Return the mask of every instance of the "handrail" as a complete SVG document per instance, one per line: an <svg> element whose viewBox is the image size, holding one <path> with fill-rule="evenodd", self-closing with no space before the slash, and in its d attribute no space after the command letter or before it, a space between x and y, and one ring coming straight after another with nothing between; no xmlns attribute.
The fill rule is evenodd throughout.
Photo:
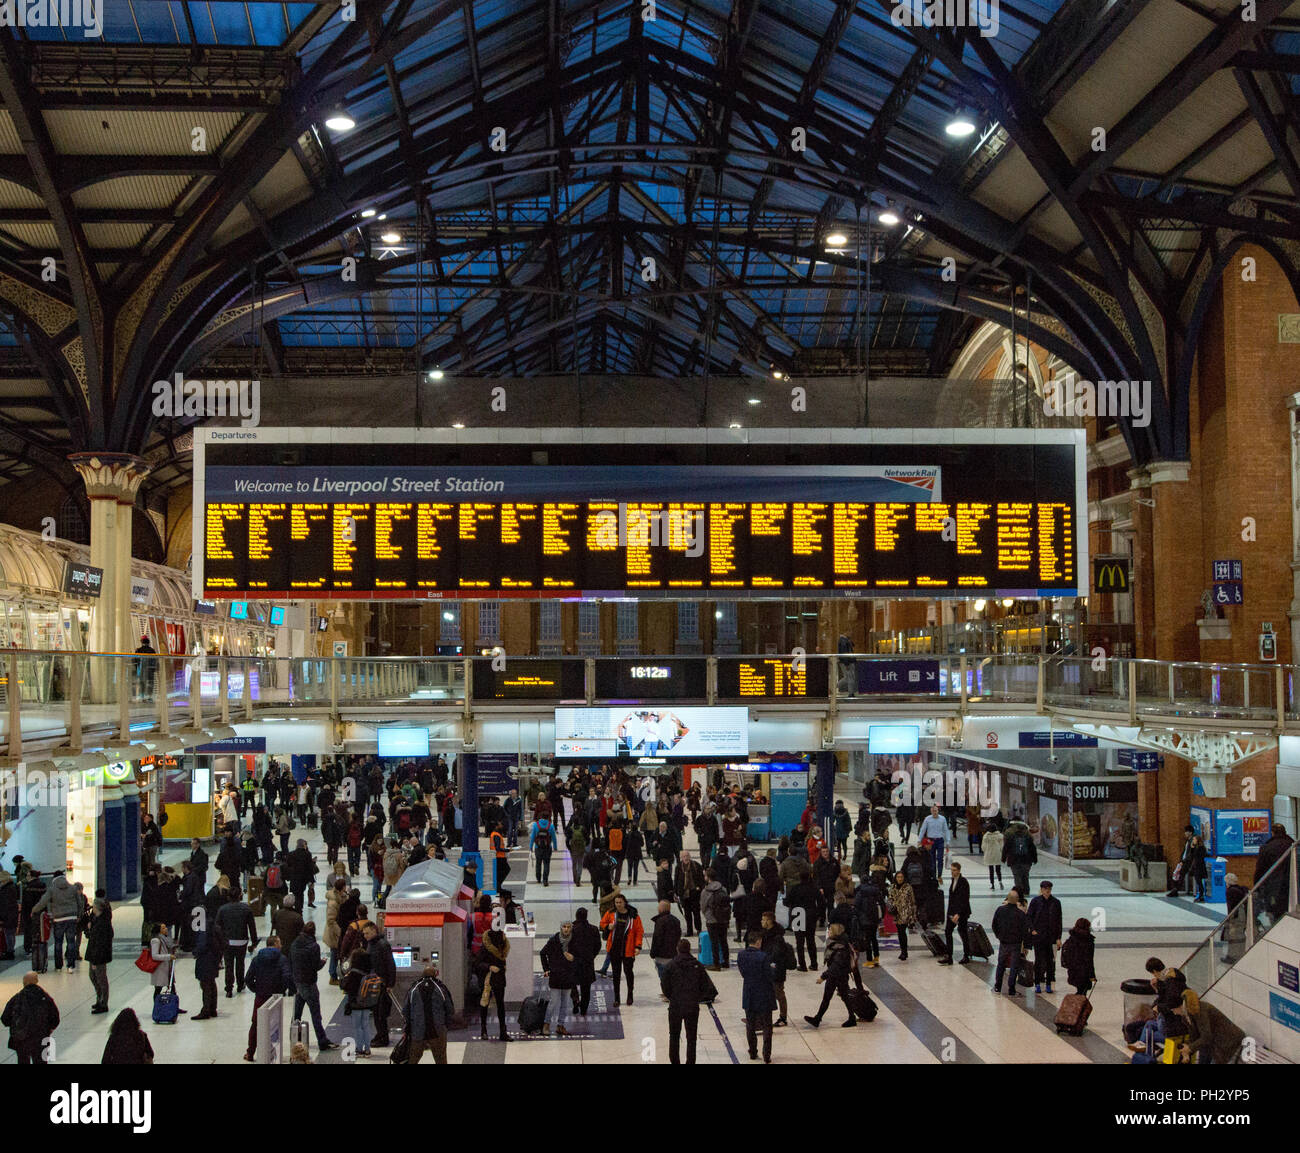
<svg viewBox="0 0 1300 1153"><path fill-rule="evenodd" d="M1204 988L1192 990L1203 996L1234 966L1235 962L1226 964L1216 975L1215 942L1225 933L1234 917L1241 916L1244 920L1245 935L1243 957L1268 930L1257 939L1258 917L1256 906L1256 897L1260 889L1281 876L1278 870L1284 870L1288 882L1287 905L1284 915L1300 911L1300 897L1297 892L1297 871L1300 860L1300 841L1295 841L1289 848L1248 891L1245 898L1227 911L1226 915L1206 937L1191 951L1181 967L1185 974L1194 967L1195 958L1204 951L1209 959L1209 981Z"/></svg>

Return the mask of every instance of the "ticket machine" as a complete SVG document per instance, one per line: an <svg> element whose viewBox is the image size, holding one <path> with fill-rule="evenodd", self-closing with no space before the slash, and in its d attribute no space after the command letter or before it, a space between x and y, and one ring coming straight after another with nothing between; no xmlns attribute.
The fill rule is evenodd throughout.
<svg viewBox="0 0 1300 1153"><path fill-rule="evenodd" d="M384 911L383 926L397 965L397 983L393 993L403 1003L412 985L421 978L425 964L434 963L439 967L442 980L451 992L457 1014L463 1014L468 967L468 939L469 907L473 894L462 885L462 869L453 863L430 858L408 868L389 894Z"/></svg>

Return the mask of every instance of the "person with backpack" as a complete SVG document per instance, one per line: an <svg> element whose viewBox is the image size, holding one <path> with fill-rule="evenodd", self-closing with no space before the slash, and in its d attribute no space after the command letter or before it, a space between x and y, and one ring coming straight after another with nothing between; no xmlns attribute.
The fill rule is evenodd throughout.
<svg viewBox="0 0 1300 1153"><path fill-rule="evenodd" d="M1025 825L1021 822L1017 822L1005 838L1002 859L1011 869L1015 888L1023 895L1029 892L1029 878L1030 868L1037 863L1038 856L1036 847Z"/></svg>
<svg viewBox="0 0 1300 1153"><path fill-rule="evenodd" d="M557 933L550 937L540 954L540 963L549 988L553 992L549 1000L546 1020L542 1024L542 1035L550 1035L553 1025L556 1036L567 1036L570 1032L562 1025L566 1002L572 1003L575 986L576 959L571 950L574 924L570 921L565 921Z"/></svg>
<svg viewBox="0 0 1300 1153"><path fill-rule="evenodd" d="M716 868L710 868L706 873L707 880L701 895L701 912L712 950L712 964L707 967L715 971L730 967L728 940L728 932L732 911L731 901L726 888L720 881Z"/></svg>
<svg viewBox="0 0 1300 1153"><path fill-rule="evenodd" d="M52 921L53 933L53 952L56 971L61 970L65 963L69 972L76 971L76 939L78 922L81 914L81 900L77 892L61 870L55 872L44 893L33 907L32 913L37 916L48 909Z"/></svg>
<svg viewBox="0 0 1300 1153"><path fill-rule="evenodd" d="M533 855L535 878L545 887L549 886L549 876L552 854L559 846L555 828L550 818L542 817L534 820L530 828L529 841L529 852Z"/></svg>
<svg viewBox="0 0 1300 1153"><path fill-rule="evenodd" d="M291 893L295 900L295 906L300 911L306 908L305 893L319 872L319 867L305 839L299 838L295 847L285 858L282 868Z"/></svg>
<svg viewBox="0 0 1300 1153"><path fill-rule="evenodd" d="M644 838L640 830L634 825L628 825L624 831L624 849L625 859L628 869L628 879L630 885L636 884L643 860Z"/></svg>
<svg viewBox="0 0 1300 1153"><path fill-rule="evenodd" d="M196 944L194 974L200 986L202 999L201 1011L191 1019L197 1021L216 1018L218 997L217 982L227 944L222 934L215 914L207 913L206 930L196 934Z"/></svg>
<svg viewBox="0 0 1300 1153"><path fill-rule="evenodd" d="M349 968L341 983L340 988L345 997L344 1014L350 1022L355 1043L355 1057L370 1058L371 1015L382 993L382 980L372 973L370 957L363 948L357 948L348 957Z"/></svg>
<svg viewBox="0 0 1300 1153"><path fill-rule="evenodd" d="M595 979L595 958L600 952L602 943L599 931L589 922L587 909L581 905L575 912L569 951L574 957L574 986L573 999L575 1015L586 1015L589 1007L591 987Z"/></svg>
<svg viewBox="0 0 1300 1153"><path fill-rule="evenodd" d="M790 913L790 924L795 937L798 966L798 971L807 972L810 965L814 969L818 966L816 937L815 933L819 893L808 874L800 872L798 881L787 889L783 902ZM807 951L807 963L805 963L805 947Z"/></svg>
<svg viewBox="0 0 1300 1153"><path fill-rule="evenodd" d="M419 1064L426 1050L433 1052L435 1064L447 1064L447 1043L448 1033L455 1010L452 992L439 978L439 968L429 963L424 968L421 980L414 984L408 994L404 1011L408 1044L407 1064Z"/></svg>
<svg viewBox="0 0 1300 1153"><path fill-rule="evenodd" d="M285 876L282 855L278 853L267 867L264 879L263 897L266 910L270 912L272 919L282 906L284 900L288 893L288 882Z"/></svg>
<svg viewBox="0 0 1300 1153"><path fill-rule="evenodd" d="M1014 886L1008 893L1003 903L994 914L991 927L999 943L998 958L993 988L993 993L1000 993L1004 973L1010 969L1007 996L1018 997L1017 979L1022 957L1022 951L1029 932L1028 917L1020 905L1020 893Z"/></svg>
<svg viewBox="0 0 1300 1153"><path fill-rule="evenodd" d="M877 932L885 911L884 894L870 875L858 888L853 897L854 920L856 927L856 939L860 951L864 956L863 964L871 969L879 966L880 953Z"/></svg>
<svg viewBox="0 0 1300 1153"><path fill-rule="evenodd" d="M680 1042L683 1026L686 1032L686 1064L695 1065L700 1004L714 1001L719 993L705 968L691 953L690 941L683 939L678 942L678 956L666 967L660 980L661 993L668 999L669 1032L669 1059L671 1064L680 1064Z"/></svg>
<svg viewBox="0 0 1300 1153"><path fill-rule="evenodd" d="M0 1025L9 1028L8 1047L16 1053L16 1064L46 1064L46 1042L60 1024L60 1015L56 1003L39 984L39 975L32 970L23 974L21 988L6 1004L0 1015Z"/></svg>

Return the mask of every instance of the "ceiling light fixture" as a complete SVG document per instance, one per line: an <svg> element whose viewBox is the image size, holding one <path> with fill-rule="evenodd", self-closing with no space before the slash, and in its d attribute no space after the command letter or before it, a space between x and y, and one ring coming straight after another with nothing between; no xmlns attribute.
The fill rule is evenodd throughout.
<svg viewBox="0 0 1300 1153"><path fill-rule="evenodd" d="M461 430L465 428L464 423L460 422L454 422L452 425L453 429Z"/></svg>
<svg viewBox="0 0 1300 1153"><path fill-rule="evenodd" d="M742 427L740 423L734 421L729 424L729 429L739 429Z"/></svg>
<svg viewBox="0 0 1300 1153"><path fill-rule="evenodd" d="M900 223L901 218L892 208L888 208L879 214L878 219L880 223L888 227L892 227Z"/></svg>
<svg viewBox="0 0 1300 1153"><path fill-rule="evenodd" d="M361 215L362 217L367 219L372 218L376 215L376 210L372 208L367 208L362 210Z"/></svg>
<svg viewBox="0 0 1300 1153"><path fill-rule="evenodd" d="M333 132L347 132L355 128L355 120L341 107L336 107L325 120L325 126Z"/></svg>
<svg viewBox="0 0 1300 1153"><path fill-rule="evenodd" d="M825 245L827 249L841 248L847 245L849 237L844 233L838 231L827 234L825 238Z"/></svg>
<svg viewBox="0 0 1300 1153"><path fill-rule="evenodd" d="M393 245L400 243L401 239L401 235L393 231L387 231L382 234L380 239L384 244Z"/></svg>
<svg viewBox="0 0 1300 1153"><path fill-rule="evenodd" d="M752 406L758 406L761 402L760 398L754 397L750 397L748 400L748 404Z"/></svg>
<svg viewBox="0 0 1300 1153"><path fill-rule="evenodd" d="M428 380L433 381L441 381L444 377L444 371L439 368L436 368L428 372Z"/></svg>
<svg viewBox="0 0 1300 1153"><path fill-rule="evenodd" d="M784 379L784 375L785 375L782 371L774 369L772 373L772 378L778 381Z"/></svg>
<svg viewBox="0 0 1300 1153"><path fill-rule="evenodd" d="M959 108L945 127L946 134L953 139L963 139L974 134L979 129L972 115L965 109Z"/></svg>

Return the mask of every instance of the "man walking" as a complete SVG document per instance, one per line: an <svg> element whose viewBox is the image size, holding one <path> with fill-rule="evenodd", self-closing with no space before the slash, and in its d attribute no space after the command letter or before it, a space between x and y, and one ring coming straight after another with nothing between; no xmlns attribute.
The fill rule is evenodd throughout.
<svg viewBox="0 0 1300 1153"><path fill-rule="evenodd" d="M433 1052L435 1064L447 1064L447 1037L450 1021L454 1012L454 1004L451 991L439 978L439 968L431 964L424 967L422 979L412 987L406 1001L405 1014L409 1043L408 1064L419 1064L426 1050Z"/></svg>
<svg viewBox="0 0 1300 1153"><path fill-rule="evenodd" d="M968 923L971 912L969 882L961 875L961 864L954 862L950 866L951 878L948 899L945 932L947 951L946 956L940 959L939 964L952 965L954 959L953 940L954 930L958 932L963 948L963 956L960 963L967 964L971 961L968 934Z"/></svg>
<svg viewBox="0 0 1300 1153"><path fill-rule="evenodd" d="M1017 977L1020 966L1022 949L1028 933L1028 916L1020 907L1020 895L1016 888L1009 890L1004 902L995 913L992 922L992 929L999 943L998 957L993 988L994 993L1000 993L1004 975L1009 968L1008 996L1017 998Z"/></svg>
<svg viewBox="0 0 1300 1153"><path fill-rule="evenodd" d="M742 994L742 1008L745 1013L747 1041L751 1060L758 1060L758 1033L762 1031L764 1064L771 1064L773 1016L777 1003L774 985L774 966L767 953L762 950L762 931L754 930L747 935L747 947L740 952L736 963L743 981Z"/></svg>
<svg viewBox="0 0 1300 1153"><path fill-rule="evenodd" d="M917 834L922 841L927 839L931 841L930 849L933 875L937 878L942 874L946 844L953 839L946 819L942 816L938 805L932 805L928 816L922 822Z"/></svg>
<svg viewBox="0 0 1300 1153"><path fill-rule="evenodd" d="M304 1005L308 1008L320 1051L326 1051L338 1047L329 1041L322 1019L317 978L319 972L326 964L316 937L316 926L314 922L307 922L290 946L290 966L295 990L293 1020L300 1021Z"/></svg>
<svg viewBox="0 0 1300 1153"><path fill-rule="evenodd" d="M39 984L39 975L32 970L23 975L21 988L7 1003L0 1015L0 1024L8 1028L10 1033L8 1047L15 1052L17 1064L47 1064L47 1041L60 1023L60 1015L56 1004Z"/></svg>
<svg viewBox="0 0 1300 1153"><path fill-rule="evenodd" d="M713 1001L717 995L717 990L704 966L692 955L689 941L682 939L678 945L678 955L666 968L660 982L663 995L667 997L670 1033L669 1052L670 1064L680 1064L680 1045L682 1028L686 1031L686 1064L695 1065L700 1003Z"/></svg>

